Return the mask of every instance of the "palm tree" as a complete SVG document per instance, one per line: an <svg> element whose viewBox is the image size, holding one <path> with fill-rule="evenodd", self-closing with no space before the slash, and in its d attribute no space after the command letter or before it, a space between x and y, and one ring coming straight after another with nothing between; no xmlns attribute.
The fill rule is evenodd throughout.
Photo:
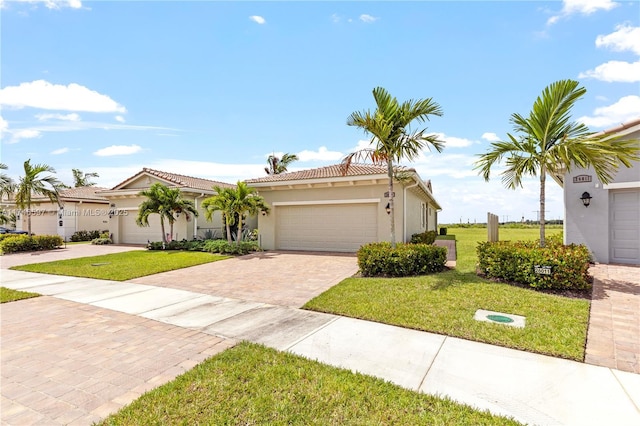
<svg viewBox="0 0 640 426"><path fill-rule="evenodd" d="M170 234L173 239L173 227L176 220L182 212L188 221L191 215L198 216L198 214L193 201L182 198L182 195L179 188L169 188L164 186L163 190L164 200L164 204L168 210L167 218L170 225Z"/></svg>
<svg viewBox="0 0 640 426"><path fill-rule="evenodd" d="M98 178L99 174L94 172L88 173L84 173L79 169L74 168L72 171L74 182L74 187L94 186L97 184L91 181L91 178Z"/></svg>
<svg viewBox="0 0 640 426"><path fill-rule="evenodd" d="M15 201L18 208L22 210L27 209L28 227L28 232L31 236L31 216L30 212L33 195L39 195L47 197L52 202L58 203L58 191L64 185L55 176L51 175L42 176L43 173L55 173L55 169L49 165L41 164L31 165L30 159L24 162L24 176L20 177L19 181L16 186Z"/></svg>
<svg viewBox="0 0 640 426"><path fill-rule="evenodd" d="M235 224L235 215L233 210L233 206L235 198L234 190L230 188L222 188L219 186L212 187L217 194L202 201L202 207L205 211L205 219L208 221L212 221L214 211L220 211L222 215L222 220L225 225L226 229L227 242L230 244L232 242L231 231L231 226Z"/></svg>
<svg viewBox="0 0 640 426"><path fill-rule="evenodd" d="M442 109L432 98L405 101L401 104L382 87L372 89L377 108L374 112L366 111L352 113L347 120L347 125L359 127L372 136L370 141L374 148L367 148L347 155L343 160L342 165L343 173L346 174L351 163L360 160L364 161L369 160L376 164L387 164L390 215L391 243L394 248L396 243L395 231L393 182L394 178L394 162L399 162L403 157L411 161L418 156L423 149L432 147L441 153L445 143L438 140L436 135L426 135L426 128L414 131L410 127L411 123L415 120L421 123L428 121L431 115L442 116Z"/></svg>
<svg viewBox="0 0 640 426"><path fill-rule="evenodd" d="M0 199L5 195L9 195L14 191L15 183L11 177L4 173L0 173ZM0 163L0 169L7 170L8 166L4 163Z"/></svg>
<svg viewBox="0 0 640 426"><path fill-rule="evenodd" d="M138 195L146 197L148 198L140 204L138 210L138 215L136 219L137 226L149 226L149 216L152 214L159 214L163 243L167 243L164 220L169 218L169 211L165 202L165 190L166 186L159 183L154 183L150 188L139 192Z"/></svg>
<svg viewBox="0 0 640 426"><path fill-rule="evenodd" d="M221 211L226 225L227 237L227 241L231 244L231 225L237 225L237 230L236 243L239 244L242 238L242 229L243 217L248 214L253 215L257 214L263 211L269 213L269 207L261 196L257 195L256 190L249 187L246 183L238 181L235 188L221 188L217 186L213 187L217 195L208 198L203 201L202 205L205 210L205 218L210 221L214 211Z"/></svg>
<svg viewBox="0 0 640 426"><path fill-rule="evenodd" d="M598 178L604 184L611 182L620 163L631 168L631 162L639 159L637 141L632 140L622 141L614 140L605 136L594 136L584 124L571 121L571 110L575 103L586 93L586 89L573 80L561 80L548 85L536 100L528 118L514 112L511 117L515 135L507 134L509 141L492 142L490 149L476 162L476 167L487 182L489 180L491 167L506 157L506 169L501 173L503 185L514 190L522 185L523 176L540 176L540 246L545 247L545 183L547 174L561 174L575 166L581 168L593 167Z"/></svg>
<svg viewBox="0 0 640 426"><path fill-rule="evenodd" d="M281 158L273 154L269 156L267 162L269 166L264 169L267 174L271 175L283 173L287 171L288 165L295 161L298 161L299 157L295 154L284 153Z"/></svg>

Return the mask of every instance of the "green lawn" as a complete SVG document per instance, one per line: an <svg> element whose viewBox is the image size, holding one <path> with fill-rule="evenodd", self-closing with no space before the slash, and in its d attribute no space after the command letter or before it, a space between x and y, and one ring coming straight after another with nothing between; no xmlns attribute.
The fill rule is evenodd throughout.
<svg viewBox="0 0 640 426"><path fill-rule="evenodd" d="M243 343L203 362L167 384L148 392L132 403L104 420L101 425L181 424L203 424L344 425L384 425L388 424L409 425L431 424L446 425L517 425L515 421L476 410L449 400L410 391L379 379L328 366L287 353L248 343Z"/></svg>
<svg viewBox="0 0 640 426"><path fill-rule="evenodd" d="M4 303L11 302L19 300L31 298L40 296L40 294L15 290L4 287L0 287L0 303Z"/></svg>
<svg viewBox="0 0 640 426"><path fill-rule="evenodd" d="M136 250L127 252L49 262L32 264L13 267L11 269L23 271L92 278L119 281L123 281L135 278L216 261L225 259L229 257L209 253L181 251L149 251Z"/></svg>
<svg viewBox="0 0 640 426"><path fill-rule="evenodd" d="M485 280L475 275L475 248L478 241L486 240L486 229L470 228L449 228L450 233L457 235L457 269L438 274L404 278L349 278L308 302L304 308L453 336L513 348L581 361L583 360L589 312L589 301L582 299L572 299ZM473 316L477 308L526 316L526 328L520 329L498 324L474 321ZM500 240L535 239L538 234L538 229L500 229ZM551 228L548 235L561 231Z"/></svg>

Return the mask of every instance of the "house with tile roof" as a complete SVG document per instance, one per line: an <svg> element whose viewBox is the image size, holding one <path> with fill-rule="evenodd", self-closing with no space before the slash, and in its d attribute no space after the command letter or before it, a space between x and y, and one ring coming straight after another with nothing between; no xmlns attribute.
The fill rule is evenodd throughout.
<svg viewBox="0 0 640 426"><path fill-rule="evenodd" d="M110 213L108 223L108 228L115 244L145 244L150 241L161 241L162 237L159 216L154 214L149 217L149 227L140 227L136 223L139 205L146 199L138 193L149 188L155 183L160 183L167 186L180 189L183 198L193 201L196 208L199 213L197 217L181 215L174 224L174 234L168 236L170 240L177 240L209 237L222 238L223 234L222 220L220 212L215 212L211 222L205 220L204 210L200 207L203 200L216 194L212 187L235 187L235 185L227 183L145 168L112 188L100 191L99 195L107 199ZM255 224L255 220L247 225L251 226Z"/></svg>
<svg viewBox="0 0 640 426"><path fill-rule="evenodd" d="M597 177L593 168L586 169L574 168L569 172L565 172L551 176L563 187L564 199L564 244L585 244L591 252L595 261L601 263L615 263L640 265L640 162L635 161L630 168L621 165L614 177L613 181L604 185ZM636 140L640 147L640 117L634 120L606 130L597 134L598 136L609 135L613 138Z"/></svg>
<svg viewBox="0 0 640 426"><path fill-rule="evenodd" d="M367 164L352 164L345 174L341 164L268 176L244 181L250 186L256 189L271 207L271 214L258 216L259 239L263 249L322 251L355 252L361 245L371 242L386 241L390 240L390 223L387 210L388 200L388 180L386 167ZM437 229L437 212L442 209L433 195L430 181L424 182L414 169L398 167L394 184L395 200L395 229L397 241L409 241L413 234Z"/></svg>
<svg viewBox="0 0 640 426"><path fill-rule="evenodd" d="M108 229L108 200L97 193L107 188L86 186L65 189L60 191L58 203L52 203L47 197L33 196L31 208L28 212L17 209L13 201L4 202L3 206L7 211L16 213L16 230L28 230L27 220L30 214L31 218L31 229L33 234L40 235L59 235L68 240L77 231L84 230L88 231Z"/></svg>

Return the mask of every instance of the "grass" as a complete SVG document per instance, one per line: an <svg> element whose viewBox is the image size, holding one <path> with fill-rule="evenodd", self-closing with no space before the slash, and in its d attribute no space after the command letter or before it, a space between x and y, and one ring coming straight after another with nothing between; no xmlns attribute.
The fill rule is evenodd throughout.
<svg viewBox="0 0 640 426"><path fill-rule="evenodd" d="M584 360L584 352L589 312L589 301L581 299L574 299L537 292L529 289L488 281L475 275L476 256L475 249L478 241L486 240L486 229L472 228L457 228L452 230L457 238L457 268L443 273L423 276L402 278L349 278L308 302L303 308L358 318L441 334L580 361ZM477 308L526 316L526 327L522 329L486 322L474 321L473 316ZM538 229L500 229L500 240L535 239L538 235ZM549 230L549 235L560 230Z"/></svg>
<svg viewBox="0 0 640 426"><path fill-rule="evenodd" d="M450 400L410 391L376 378L321 364L289 353L281 352L251 343L243 343L203 362L173 381L143 395L131 404L105 419L100 425L179 424L270 424L277 425L408 424L434 424L517 425L515 421L475 410Z"/></svg>
<svg viewBox="0 0 640 426"><path fill-rule="evenodd" d="M40 294L15 290L4 287L0 287L0 303L6 303L21 300L40 296Z"/></svg>
<svg viewBox="0 0 640 426"><path fill-rule="evenodd" d="M147 251L137 250L126 252L41 263L18 266L10 268L15 270L71 276L93 278L118 281L123 281L135 278L211 262L225 259L229 257L201 252L177 251Z"/></svg>

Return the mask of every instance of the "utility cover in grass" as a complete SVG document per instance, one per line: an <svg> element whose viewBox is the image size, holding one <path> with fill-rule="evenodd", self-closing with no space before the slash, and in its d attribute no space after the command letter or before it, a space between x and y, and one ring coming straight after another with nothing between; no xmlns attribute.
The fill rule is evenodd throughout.
<svg viewBox="0 0 640 426"><path fill-rule="evenodd" d="M491 311L479 309L475 312L474 319L479 321L492 322L490 323L501 324L521 328L525 328L525 322L526 318L522 316Z"/></svg>

